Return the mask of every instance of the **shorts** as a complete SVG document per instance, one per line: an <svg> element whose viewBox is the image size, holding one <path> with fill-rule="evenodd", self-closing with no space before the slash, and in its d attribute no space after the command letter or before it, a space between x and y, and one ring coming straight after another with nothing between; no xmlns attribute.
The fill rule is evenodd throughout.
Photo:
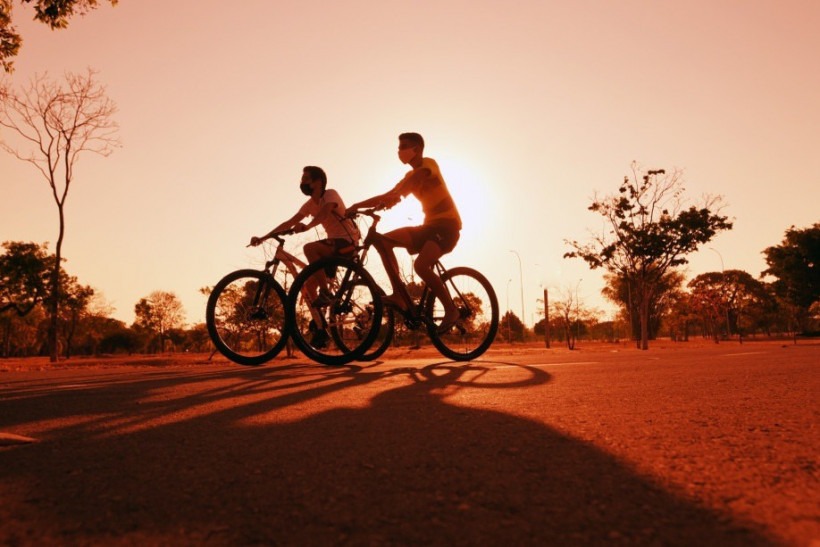
<svg viewBox="0 0 820 547"><path fill-rule="evenodd" d="M411 246L406 249L411 254L415 254L419 253L426 242L431 241L436 242L443 253L448 253L453 250L460 237L460 228L457 221L440 221L434 224L417 226L408 228L411 240Z"/></svg>
<svg viewBox="0 0 820 547"><path fill-rule="evenodd" d="M327 239L318 240L317 242L328 246L332 246L335 254L342 256L350 256L355 252L356 248L355 244L348 239L340 238L329 238Z"/></svg>

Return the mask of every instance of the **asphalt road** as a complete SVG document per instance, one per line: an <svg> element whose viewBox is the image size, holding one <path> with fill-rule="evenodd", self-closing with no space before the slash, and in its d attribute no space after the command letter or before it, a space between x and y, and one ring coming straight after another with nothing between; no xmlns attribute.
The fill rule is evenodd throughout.
<svg viewBox="0 0 820 547"><path fill-rule="evenodd" d="M480 362L449 363L432 353L387 352L386 360L340 368L326 368L302 359L278 359L263 367L246 368L201 356L143 359L129 366L113 361L74 361L56 366L0 360L0 545L787 545L820 546L820 434L820 345L763 343L657 344L647 352L614 345L574 351L530 347L494 348Z"/></svg>

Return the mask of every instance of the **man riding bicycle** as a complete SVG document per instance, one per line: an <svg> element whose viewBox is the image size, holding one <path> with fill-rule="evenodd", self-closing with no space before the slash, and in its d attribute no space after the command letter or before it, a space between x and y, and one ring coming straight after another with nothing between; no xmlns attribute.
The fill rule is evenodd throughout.
<svg viewBox="0 0 820 547"><path fill-rule="evenodd" d="M411 254L418 254L414 266L416 272L444 306L445 315L437 330L442 334L448 332L459 320L459 313L448 291L433 268L437 261L445 254L451 252L459 239L462 225L460 216L436 162L431 158L423 157L424 143L423 137L417 133L402 133L399 137L398 158L413 168L390 191L359 202L350 207L350 211L370 207L392 208L404 197L411 194L420 201L425 217L422 225L400 228L378 236L374 244L382 259L394 293L384 297L385 304L407 310L411 304L411 299L399 275L399 267L394 250L397 246L404 248Z"/></svg>

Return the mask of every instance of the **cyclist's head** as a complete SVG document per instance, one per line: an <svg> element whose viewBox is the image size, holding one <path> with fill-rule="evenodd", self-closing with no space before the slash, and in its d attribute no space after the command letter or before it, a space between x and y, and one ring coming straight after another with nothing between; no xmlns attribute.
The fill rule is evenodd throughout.
<svg viewBox="0 0 820 547"><path fill-rule="evenodd" d="M322 168L315 166L305 166L303 169L303 174L307 175L311 182L319 181L321 185L322 192L324 192L327 184L327 178L326 174Z"/></svg>
<svg viewBox="0 0 820 547"><path fill-rule="evenodd" d="M422 136L418 133L412 132L407 132L399 135L400 144L406 144L419 147L421 153L423 152L424 146L424 140Z"/></svg>

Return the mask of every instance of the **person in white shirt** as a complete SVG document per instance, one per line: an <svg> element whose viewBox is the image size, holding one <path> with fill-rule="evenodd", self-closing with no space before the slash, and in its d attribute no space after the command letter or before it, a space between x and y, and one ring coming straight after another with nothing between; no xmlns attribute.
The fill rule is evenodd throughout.
<svg viewBox="0 0 820 547"><path fill-rule="evenodd" d="M350 219L345 218L346 208L337 190L327 189L327 175L319 166L305 166L300 183L300 190L309 198L291 218L281 223L265 235L251 237L250 245L256 246L277 233L293 229L297 232L305 231L319 225L323 227L326 237L322 239L305 244L303 248L306 259L311 263L328 256L352 254L360 239L360 234L354 222ZM308 216L313 218L307 223L302 222Z"/></svg>

